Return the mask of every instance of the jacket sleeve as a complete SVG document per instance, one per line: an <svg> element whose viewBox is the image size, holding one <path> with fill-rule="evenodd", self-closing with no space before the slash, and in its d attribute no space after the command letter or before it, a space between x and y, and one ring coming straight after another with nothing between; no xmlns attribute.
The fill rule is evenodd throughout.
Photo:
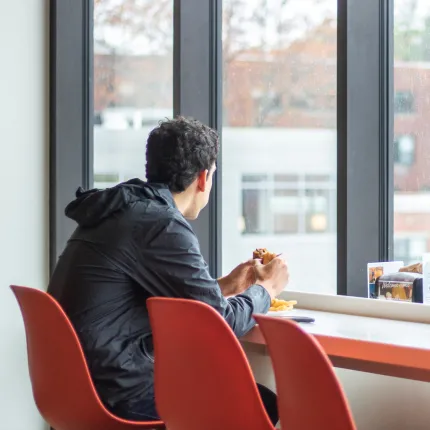
<svg viewBox="0 0 430 430"><path fill-rule="evenodd" d="M232 328L236 336L240 337L247 333L255 324L252 314L257 313L266 313L270 306L270 297L266 289L259 285L253 285L242 294L226 299L222 294L217 281L211 277L208 267L200 251L198 240L191 228L184 220L171 219L158 230L138 253L140 257L137 269L139 273L139 282L152 296L177 297L198 300L206 303L216 309Z"/></svg>

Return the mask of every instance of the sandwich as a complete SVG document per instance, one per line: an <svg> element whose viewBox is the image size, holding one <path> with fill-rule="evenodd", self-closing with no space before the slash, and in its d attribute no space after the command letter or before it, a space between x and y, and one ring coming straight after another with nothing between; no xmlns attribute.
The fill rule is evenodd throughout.
<svg viewBox="0 0 430 430"><path fill-rule="evenodd" d="M277 254L269 252L266 248L257 248L253 253L253 259L260 259L262 262L262 264L267 264L275 258L277 257Z"/></svg>
<svg viewBox="0 0 430 430"><path fill-rule="evenodd" d="M401 272L415 273L422 274L423 272L423 270L422 263L417 263L404 267L403 267L398 271Z"/></svg>
<svg viewBox="0 0 430 430"><path fill-rule="evenodd" d="M269 311L273 312L274 311L288 311L292 310L297 303L297 301L288 301L274 298L276 299L272 299L271 304ZM271 253L265 248L257 248L253 253L253 259L257 259L261 260L262 264L267 264L279 255L275 253Z"/></svg>

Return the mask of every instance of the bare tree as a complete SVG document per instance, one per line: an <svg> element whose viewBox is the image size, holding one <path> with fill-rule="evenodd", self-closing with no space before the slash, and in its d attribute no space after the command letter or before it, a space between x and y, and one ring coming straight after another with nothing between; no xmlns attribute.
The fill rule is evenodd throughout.
<svg viewBox="0 0 430 430"><path fill-rule="evenodd" d="M162 53L171 52L173 45L173 0L95 0L94 19L96 26L100 29L120 30L122 38L123 45L132 45L134 40L139 37L144 38L148 43L146 47L146 52L155 53ZM95 36L97 42L97 33Z"/></svg>
<svg viewBox="0 0 430 430"><path fill-rule="evenodd" d="M300 68L301 77L303 81L310 67L302 67L298 58L293 59L288 57L288 48L298 40L309 37L316 26L321 24L326 18L334 18L332 10L322 11L321 16L317 16L319 23L310 17L311 14L297 11L297 1L291 0L280 0L273 2L262 0L252 2L241 0L226 0L223 4L223 50L224 72L224 112L236 102L230 96L230 79L235 73L238 63L249 61L250 67L257 68L260 64L262 70L259 76L259 81L254 84L259 88L254 93L255 115L252 125L261 126L270 125L270 118L275 114L281 114L283 110L282 104L291 92L291 76L296 68ZM333 0L315 0L312 5L333 6ZM224 114L228 118L228 112Z"/></svg>
<svg viewBox="0 0 430 430"><path fill-rule="evenodd" d="M430 61L430 6L423 12L423 6L428 4L417 0L404 0L396 3L394 26L394 56L397 61ZM421 10L418 6L421 5Z"/></svg>
<svg viewBox="0 0 430 430"><path fill-rule="evenodd" d="M279 0L275 1L261 0L223 0L223 75L224 99L224 118L229 118L229 110L236 103L237 88L231 88L231 80L238 69L238 65L248 61L251 67L258 67L261 71L255 83L256 89L253 94L255 107L251 125L262 126L269 125L274 113L282 113L282 98L286 98L291 90L289 75L293 74L291 67L300 67L285 54L293 42L308 35L310 30L315 27L315 23L309 18L308 13L295 12L295 6L301 0ZM128 49L131 53L138 38L145 41L145 50L141 54L171 55L173 47L173 0L95 0L94 20L96 25L95 38L96 42L115 59L114 63L117 68L122 56ZM106 66L102 76L110 94L115 94L115 73ZM314 0L313 5L335 2L333 0ZM121 35L120 40L104 37L109 34ZM301 73L306 74L306 67L301 67ZM248 88L249 93L255 88Z"/></svg>
<svg viewBox="0 0 430 430"><path fill-rule="evenodd" d="M165 94L161 94L166 88L162 87L157 95L157 86L149 82L157 83L166 78L166 74L164 70L161 78L156 82L151 70L167 63L165 59L172 55L173 43L173 0L95 0L94 7L94 30L95 52L94 69L95 91L94 102L96 110L102 110L108 106L126 105L153 106L154 100L166 100ZM127 86L131 88L126 95L124 90ZM169 86L168 80L165 87ZM153 55L152 59L147 56Z"/></svg>

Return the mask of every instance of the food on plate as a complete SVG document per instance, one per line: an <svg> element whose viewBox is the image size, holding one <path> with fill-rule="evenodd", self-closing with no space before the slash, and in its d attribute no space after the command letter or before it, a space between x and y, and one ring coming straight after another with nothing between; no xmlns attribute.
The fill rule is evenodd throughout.
<svg viewBox="0 0 430 430"><path fill-rule="evenodd" d="M271 305L269 311L273 312L274 311L289 311L293 309L294 305L296 305L298 301L288 301L274 298L271 302ZM266 248L257 248L253 253L253 259L262 259L262 264L266 264L278 256L276 255L278 254L269 252Z"/></svg>
<svg viewBox="0 0 430 430"><path fill-rule="evenodd" d="M272 300L271 305L269 311L273 312L274 311L289 311L293 309L294 305L298 304L296 300L288 301L276 298Z"/></svg>
<svg viewBox="0 0 430 430"><path fill-rule="evenodd" d="M417 273L422 274L423 272L422 263L416 263L402 268L398 271L401 272Z"/></svg>
<svg viewBox="0 0 430 430"><path fill-rule="evenodd" d="M260 259L262 260L262 264L266 264L270 262L272 260L277 257L277 254L269 252L266 248L257 248L253 253L253 259Z"/></svg>

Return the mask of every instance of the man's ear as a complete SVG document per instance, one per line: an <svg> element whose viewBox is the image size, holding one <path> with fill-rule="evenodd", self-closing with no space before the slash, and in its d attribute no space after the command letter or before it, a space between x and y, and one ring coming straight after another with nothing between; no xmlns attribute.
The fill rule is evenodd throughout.
<svg viewBox="0 0 430 430"><path fill-rule="evenodd" d="M205 171L200 172L197 178L197 186L199 190L199 191L203 192L206 190L208 174L209 173L208 170L203 170Z"/></svg>

